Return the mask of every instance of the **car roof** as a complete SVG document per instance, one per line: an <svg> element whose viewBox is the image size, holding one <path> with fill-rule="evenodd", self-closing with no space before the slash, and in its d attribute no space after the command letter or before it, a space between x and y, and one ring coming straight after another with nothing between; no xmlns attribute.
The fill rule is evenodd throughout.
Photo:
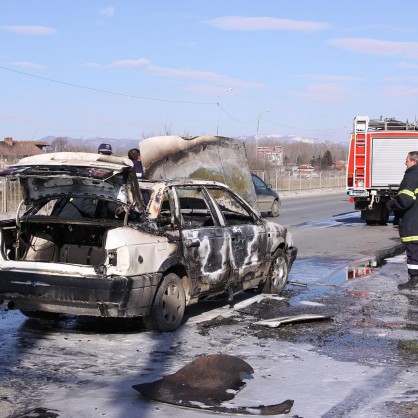
<svg viewBox="0 0 418 418"><path fill-rule="evenodd" d="M48 153L31 156L23 158L12 166L75 166L79 167L83 166L87 167L106 168L116 170L120 170L126 167L132 167L133 163L130 159L122 157L118 157L111 155L106 155L93 153L79 152L58 152L54 153Z"/></svg>
<svg viewBox="0 0 418 418"><path fill-rule="evenodd" d="M158 180L159 179L149 180L139 180L139 185L142 186L161 184L165 187L180 186L186 186L190 185L191 186L195 185L208 186L222 187L227 189L232 190L229 186L223 183L215 181L209 180L199 179L183 178L174 179L166 180L162 179Z"/></svg>

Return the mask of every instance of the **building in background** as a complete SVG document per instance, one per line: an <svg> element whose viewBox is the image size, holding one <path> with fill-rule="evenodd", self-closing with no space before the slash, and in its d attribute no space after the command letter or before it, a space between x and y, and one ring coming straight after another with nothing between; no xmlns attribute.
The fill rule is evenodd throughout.
<svg viewBox="0 0 418 418"><path fill-rule="evenodd" d="M0 167L3 167L7 165L15 162L25 157L35 155L41 154L45 153L47 148L51 145L44 141L15 141L10 137L4 139L4 141L0 141Z"/></svg>
<svg viewBox="0 0 418 418"><path fill-rule="evenodd" d="M274 164L279 165L283 165L283 148L282 146L278 146L268 147L265 146L261 147L257 147L257 158L264 159L269 161Z"/></svg>

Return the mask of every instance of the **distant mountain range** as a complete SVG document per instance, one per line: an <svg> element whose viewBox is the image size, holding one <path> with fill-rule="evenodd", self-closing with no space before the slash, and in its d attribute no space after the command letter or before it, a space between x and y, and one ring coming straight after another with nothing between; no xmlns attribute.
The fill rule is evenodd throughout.
<svg viewBox="0 0 418 418"><path fill-rule="evenodd" d="M111 138L96 137L81 139L65 137L71 145L79 147L98 148L99 145L103 143L110 143L115 150L119 150L126 151L132 148L138 148L140 141L139 139ZM264 142L279 141L283 143L288 143L301 142L310 144L331 143L335 143L330 141L326 141L314 138L292 135L270 134L272 135L252 135L248 136L242 135L234 138L240 140L247 142L257 142L255 141ZM51 144L56 138L64 138L62 137L48 136L41 139Z"/></svg>
<svg viewBox="0 0 418 418"><path fill-rule="evenodd" d="M262 135L240 136L236 137L236 139L247 141L265 141L274 140L286 143L299 142L307 143L312 144L327 143L331 141L326 141L314 138L305 137L294 135L286 135L272 134L270 135Z"/></svg>
<svg viewBox="0 0 418 418"><path fill-rule="evenodd" d="M42 141L47 141L50 145L56 138L65 138L72 146L81 147L98 148L100 144L105 143L111 144L114 150L120 149L121 150L128 150L132 148L138 148L139 143L138 139L109 138L94 137L83 139L67 137L62 137L48 136L42 139Z"/></svg>

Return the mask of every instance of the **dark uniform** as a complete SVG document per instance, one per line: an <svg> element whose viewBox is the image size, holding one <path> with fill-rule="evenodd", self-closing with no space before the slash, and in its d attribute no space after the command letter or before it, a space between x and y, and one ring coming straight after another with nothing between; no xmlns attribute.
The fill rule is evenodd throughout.
<svg viewBox="0 0 418 418"><path fill-rule="evenodd" d="M141 161L137 160L133 160L133 163L136 174L138 180L141 180L144 176L143 168L142 163Z"/></svg>
<svg viewBox="0 0 418 418"><path fill-rule="evenodd" d="M409 279L407 283L399 285L399 289L409 289L418 287L418 198L418 165L413 165L408 168L399 187L399 191L395 198L390 203L391 209L395 211L399 214L399 231L401 242L405 243L406 247L407 264Z"/></svg>

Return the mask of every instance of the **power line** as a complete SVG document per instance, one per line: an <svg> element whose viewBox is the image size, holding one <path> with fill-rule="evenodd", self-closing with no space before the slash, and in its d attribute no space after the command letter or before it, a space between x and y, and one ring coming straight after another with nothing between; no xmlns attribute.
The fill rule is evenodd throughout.
<svg viewBox="0 0 418 418"><path fill-rule="evenodd" d="M252 123L256 121L257 119L249 121L245 121L237 119L237 118L232 115L224 108L218 103L219 108L228 116L235 121L239 123Z"/></svg>
<svg viewBox="0 0 418 418"><path fill-rule="evenodd" d="M188 104L201 105L216 105L231 119L239 123L248 124L253 123L258 119L244 121L237 118L232 115L217 102L203 102L185 101L164 99L134 95L130 94L95 88L53 79L32 74L0 66L0 70L8 71L28 77L36 78L41 80L59 84L77 88L102 93L143 100L147 100L170 103ZM277 126L284 127L290 129L318 132L339 130L347 127L345 126L337 128L313 129L298 128L276 123L263 118L263 120Z"/></svg>
<svg viewBox="0 0 418 418"><path fill-rule="evenodd" d="M315 129L299 128L289 126L281 124L279 124L270 120L263 118L259 118L262 120L270 123L276 126L285 127L285 128L299 130L317 132L332 131L336 131L347 128L345 126L334 128ZM256 118L251 120L243 121L245 120L240 120L232 115L224 108L219 104L218 105L223 112L229 117L235 121L239 123L247 124L256 122L258 118Z"/></svg>
<svg viewBox="0 0 418 418"><path fill-rule="evenodd" d="M172 103L188 104L203 105L216 105L216 102L198 102L188 101L172 100L155 98L128 94L90 87L62 81L48 78L8 68L0 66L0 69L22 75L39 79L46 81L64 85L97 92L138 99Z"/></svg>

